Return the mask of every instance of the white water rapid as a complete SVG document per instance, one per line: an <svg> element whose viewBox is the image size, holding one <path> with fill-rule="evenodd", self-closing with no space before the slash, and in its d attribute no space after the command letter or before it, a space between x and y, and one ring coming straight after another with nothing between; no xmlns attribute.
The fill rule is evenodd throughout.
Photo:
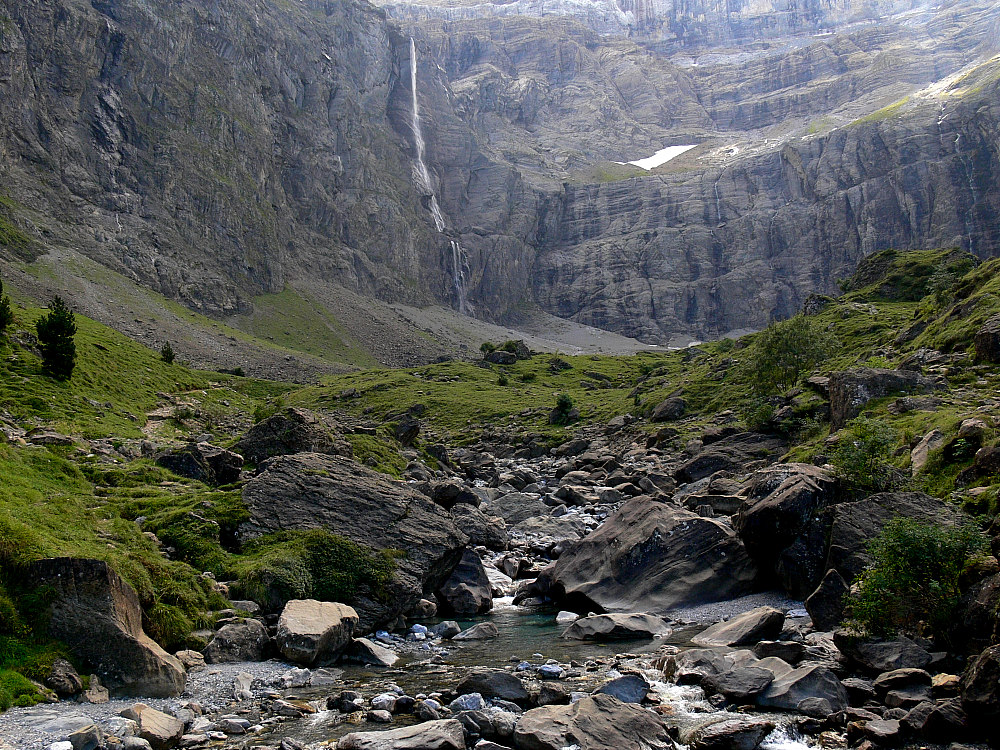
<svg viewBox="0 0 1000 750"><path fill-rule="evenodd" d="M416 157L416 162L414 167L415 179L422 189L430 196L429 201L430 211L436 228L439 233L445 233L446 223L435 194L430 173L425 160L426 143L423 136L420 116L417 77L417 57L415 39L410 37L410 71L412 102L411 129L413 133ZM464 268L464 253L459 243L450 239L452 283L458 310L461 314L465 314L468 306Z"/></svg>

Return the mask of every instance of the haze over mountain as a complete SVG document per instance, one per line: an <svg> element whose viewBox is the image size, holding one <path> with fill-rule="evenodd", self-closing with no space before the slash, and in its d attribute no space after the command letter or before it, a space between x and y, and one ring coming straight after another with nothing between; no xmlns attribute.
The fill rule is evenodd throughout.
<svg viewBox="0 0 1000 750"><path fill-rule="evenodd" d="M863 256L888 247L960 246L984 257L998 253L997 149L1000 12L992 2L836 1L407 3L194 1L151 5L136 1L4 0L0 2L0 168L4 175L4 217L32 237L31 248L2 250L26 290L65 292L79 307L143 340L157 340L162 320L196 361L228 361L222 350L276 361L288 350L346 363L415 361L482 340L485 330L457 315L430 318L418 309L441 306L480 320L544 331L554 316L652 343L681 343L754 328L793 313L811 292L832 292ZM201 336L182 340L193 319L172 301L258 337L248 339L203 320ZM691 148L649 171L629 163L681 145ZM311 325L339 341L336 352L315 346L300 331ZM287 329L290 308L305 321Z"/></svg>

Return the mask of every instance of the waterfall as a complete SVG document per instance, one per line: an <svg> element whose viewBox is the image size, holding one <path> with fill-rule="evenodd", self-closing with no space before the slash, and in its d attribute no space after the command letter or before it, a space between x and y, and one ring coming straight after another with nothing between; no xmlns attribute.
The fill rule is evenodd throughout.
<svg viewBox="0 0 1000 750"><path fill-rule="evenodd" d="M430 196L429 203L431 215L438 233L444 233L446 226L445 221L434 191L431 176L425 160L426 144L423 137L420 115L417 82L417 61L415 39L410 37L410 71L412 102L411 128L413 133L416 156L416 163L414 169L416 180L425 193ZM464 253L459 243L454 240L450 240L452 268L452 282L459 313L466 314L467 300L464 269Z"/></svg>
<svg viewBox="0 0 1000 750"><path fill-rule="evenodd" d="M412 114L411 125L415 144L416 158L415 170L418 183L430 197L430 209L436 228L439 233L443 232L445 228L445 221L434 193L430 174L425 161L425 143L422 132L420 117L417 84L417 63L415 42L413 37L410 37L410 65L412 100Z"/></svg>

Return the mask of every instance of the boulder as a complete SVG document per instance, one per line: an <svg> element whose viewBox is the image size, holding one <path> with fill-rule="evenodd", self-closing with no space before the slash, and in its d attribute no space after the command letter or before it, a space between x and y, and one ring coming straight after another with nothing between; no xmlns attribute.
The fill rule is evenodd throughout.
<svg viewBox="0 0 1000 750"><path fill-rule="evenodd" d="M695 456L683 464L674 474L679 483L690 483L709 476L719 471L745 472L750 468L774 463L787 450L787 445L783 439L777 436L746 432L730 436L705 447Z"/></svg>
<svg viewBox="0 0 1000 750"><path fill-rule="evenodd" d="M888 492L874 495L863 500L835 505L831 509L832 521L830 529L827 568L834 568L840 573L846 582L850 583L872 562L867 550L867 543L876 536L891 519L901 516L927 523L948 524L956 523L961 517L960 511L941 500L919 492Z"/></svg>
<svg viewBox="0 0 1000 750"><path fill-rule="evenodd" d="M347 660L380 667L392 667L398 660L398 655L393 651L366 638L355 638L343 656Z"/></svg>
<svg viewBox="0 0 1000 750"><path fill-rule="evenodd" d="M492 364L505 365L512 365L516 363L517 357L514 353L503 350L495 350L484 354L484 360Z"/></svg>
<svg viewBox="0 0 1000 750"><path fill-rule="evenodd" d="M844 618L845 609L849 588L842 575L836 569L829 569L819 585L805 601L805 607L811 618L815 627L820 630L834 630L840 626Z"/></svg>
<svg viewBox="0 0 1000 750"><path fill-rule="evenodd" d="M260 621L253 619L246 619L235 622L228 623L218 630L203 652L206 663L220 663L246 661L260 661L264 658L269 640L266 629Z"/></svg>
<svg viewBox="0 0 1000 750"><path fill-rule="evenodd" d="M487 513L501 517L508 525L515 525L529 518L536 516L548 516L551 509L543 503L539 495L535 494L516 492L512 492L501 496L489 502L486 508Z"/></svg>
<svg viewBox="0 0 1000 750"><path fill-rule="evenodd" d="M380 597L362 597L353 603L363 630L387 622L412 609L426 591L432 591L444 582L458 563L467 544L467 537L455 527L446 511L421 493L343 457L303 453L272 458L263 472L248 482L243 491L243 499L252 518L239 528L243 539L280 530L325 528L359 544L379 549L398 549L406 554L396 558L394 574ZM283 603L280 589L270 591L269 607L279 610Z"/></svg>
<svg viewBox="0 0 1000 750"><path fill-rule="evenodd" d="M45 612L48 636L67 644L75 655L92 665L104 683L117 695L163 697L179 695L187 682L182 664L145 634L142 628L142 614L138 597L134 589L103 561L77 558L50 558L32 562L26 574L33 587L48 586L51 592L50 604Z"/></svg>
<svg viewBox="0 0 1000 750"><path fill-rule="evenodd" d="M684 399L679 397L671 397L661 402L654 407L650 415L650 420L654 422L675 421L683 417L687 409L687 405Z"/></svg>
<svg viewBox="0 0 1000 750"><path fill-rule="evenodd" d="M835 645L850 660L856 664L863 670L871 674L879 674L904 668L923 669L931 663L932 657L926 650L910 639L902 637L892 640L862 638L847 631L839 630L834 633Z"/></svg>
<svg viewBox="0 0 1000 750"><path fill-rule="evenodd" d="M288 601L279 617L275 639L278 650L287 659L293 663L306 665L325 664L332 662L351 641L351 637L359 621L356 611L350 606L338 603L305 599Z"/></svg>
<svg viewBox="0 0 1000 750"><path fill-rule="evenodd" d="M497 626L490 622L481 622L453 636L452 640L458 641L473 640L487 640L499 637L499 632Z"/></svg>
<svg viewBox="0 0 1000 750"><path fill-rule="evenodd" d="M1000 363L1000 314L991 317L978 329L974 336L973 340L975 351L975 361L982 363Z"/></svg>
<svg viewBox="0 0 1000 750"><path fill-rule="evenodd" d="M244 460L241 455L206 442L192 443L182 448L161 454L156 459L157 464L181 476L198 480L211 485L223 485L232 483L239 479Z"/></svg>
<svg viewBox="0 0 1000 750"><path fill-rule="evenodd" d="M765 719L753 717L742 717L713 722L698 728L686 741L692 750L754 750L760 745L764 738L774 730L776 724Z"/></svg>
<svg viewBox="0 0 1000 750"><path fill-rule="evenodd" d="M461 723L454 719L444 719L425 722L417 725L379 732L352 732L342 737L336 744L337 750L465 750L465 734Z"/></svg>
<svg viewBox="0 0 1000 750"><path fill-rule="evenodd" d="M177 743L184 732L184 724L181 720L150 707L142 702L121 711L120 716L138 723L138 736L149 742L153 750L164 750L171 747Z"/></svg>
<svg viewBox="0 0 1000 750"><path fill-rule="evenodd" d="M965 738L969 728L970 718L963 708L960 699L952 698L933 702L925 701L912 708L902 721L908 730L928 741L945 744Z"/></svg>
<svg viewBox="0 0 1000 750"><path fill-rule="evenodd" d="M257 465L274 456L307 452L351 456L352 452L349 443L339 438L313 414L302 409L290 407L256 424L232 447L250 463Z"/></svg>
<svg viewBox="0 0 1000 750"><path fill-rule="evenodd" d="M460 695L477 693L486 698L496 698L525 706L530 700L530 695L521 680L509 672L497 669L478 668L471 671L455 688L455 692Z"/></svg>
<svg viewBox="0 0 1000 750"><path fill-rule="evenodd" d="M962 706L975 723L983 726L992 725L1000 718L1000 645L994 645L984 650L970 662L963 673L961 681L961 694Z"/></svg>
<svg viewBox="0 0 1000 750"><path fill-rule="evenodd" d="M708 676L715 675L731 670L734 666L732 660L727 657L728 649L715 648L697 649L685 649L677 655L669 656L664 660L663 669L665 677L673 680L678 684L701 684Z"/></svg>
<svg viewBox="0 0 1000 750"><path fill-rule="evenodd" d="M943 384L909 370L894 370L862 367L830 374L829 386L831 419L831 431L839 430L849 421L859 415L865 404L872 400L895 394L926 393L943 388Z"/></svg>
<svg viewBox="0 0 1000 750"><path fill-rule="evenodd" d="M756 471L751 482L748 495L733 520L734 526L749 553L760 569L768 574L775 574L783 552L823 521L822 511L840 498L838 481L828 471L812 465L793 463L772 466ZM784 585L795 596L801 597L813 590L818 582L825 559L824 545L810 545L806 548L809 553L808 562L801 560L799 567L803 581L792 576Z"/></svg>
<svg viewBox="0 0 1000 750"><path fill-rule="evenodd" d="M502 551L508 549L509 539L506 523L502 518L486 515L482 510L468 503L457 503L450 509L449 514L454 524L460 531L468 536L470 546L482 546L494 551Z"/></svg>
<svg viewBox="0 0 1000 750"><path fill-rule="evenodd" d="M931 453L944 447L947 442L947 437L940 430L934 429L926 434L911 451L911 473L914 475L918 474L926 465Z"/></svg>
<svg viewBox="0 0 1000 750"><path fill-rule="evenodd" d="M61 697L68 697L83 692L83 682L73 665L64 659L59 658L54 660L50 671L43 681L45 685Z"/></svg>
<svg viewBox="0 0 1000 750"><path fill-rule="evenodd" d="M640 704L645 699L650 689L650 683L639 674L628 674L612 680L605 684L596 691L597 694L610 694L624 703Z"/></svg>
<svg viewBox="0 0 1000 750"><path fill-rule="evenodd" d="M174 655L181 663L187 672L196 671L204 667L206 663L204 656L201 652L193 650L179 650Z"/></svg>
<svg viewBox="0 0 1000 750"><path fill-rule="evenodd" d="M956 619L956 628L959 641L967 644L967 651L979 652L993 644L1000 643L1000 618L996 617L1000 609L1000 573L988 577L970 586L963 596L959 615Z"/></svg>
<svg viewBox="0 0 1000 750"><path fill-rule="evenodd" d="M492 588L487 574L480 557L475 551L467 549L451 575L435 593L442 612L469 615L486 613L492 609Z"/></svg>
<svg viewBox="0 0 1000 750"><path fill-rule="evenodd" d="M615 613L581 617L570 624L562 633L563 638L582 640L642 640L669 635L672 631L666 621L656 615L633 613L629 614Z"/></svg>
<svg viewBox="0 0 1000 750"><path fill-rule="evenodd" d="M768 670L753 666L741 667L714 675L707 676L701 681L701 685L707 692L722 694L728 701L744 703L763 693L774 680L774 674Z"/></svg>
<svg viewBox="0 0 1000 750"><path fill-rule="evenodd" d="M732 598L751 592L757 572L737 535L721 521L700 517L689 511L640 496L627 502L591 534L565 548L553 567L539 575L539 586L548 588L553 598L570 600L572 609L610 611L644 611L663 612L681 606Z"/></svg>
<svg viewBox="0 0 1000 750"><path fill-rule="evenodd" d="M829 707L828 714L846 710L848 703L846 690L832 671L822 666L807 665L776 676L774 680L757 699L757 705L782 710L799 710L799 704L806 699L814 698L827 701Z"/></svg>
<svg viewBox="0 0 1000 750"><path fill-rule="evenodd" d="M711 626L693 638L691 643L704 647L728 646L732 647L753 645L762 640L774 640L781 633L785 618L784 612L771 607L763 606L737 615L728 620Z"/></svg>
<svg viewBox="0 0 1000 750"><path fill-rule="evenodd" d="M607 750L612 747L633 750L673 750L674 745L661 719L655 714L636 705L623 703L613 696L599 694L585 697L571 705L549 705L525 712L519 719L515 728L513 740L516 750L561 750L573 746L583 750Z"/></svg>

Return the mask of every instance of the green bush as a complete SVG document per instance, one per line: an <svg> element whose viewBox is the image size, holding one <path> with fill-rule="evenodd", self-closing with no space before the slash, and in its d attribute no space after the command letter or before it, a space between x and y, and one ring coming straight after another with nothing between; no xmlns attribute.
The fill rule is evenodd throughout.
<svg viewBox="0 0 1000 750"><path fill-rule="evenodd" d="M948 637L960 599L959 578L966 564L989 550L989 540L978 528L970 524L950 526L923 523L909 518L895 518L868 545L874 563L858 578L858 589L849 602L848 613L852 627L865 634L877 636L892 636L901 631L918 635Z"/></svg>
<svg viewBox="0 0 1000 750"><path fill-rule="evenodd" d="M167 364L172 364L175 359L175 353L169 341L166 341L162 346L160 352L161 360Z"/></svg>
<svg viewBox="0 0 1000 750"><path fill-rule="evenodd" d="M40 693L28 679L19 673L11 670L0 669L0 711L4 711L13 706L31 706L44 700Z"/></svg>
<svg viewBox="0 0 1000 750"><path fill-rule="evenodd" d="M574 405L572 398L567 393L560 393L557 397L555 409L550 420L553 424L567 424L570 420Z"/></svg>
<svg viewBox="0 0 1000 750"><path fill-rule="evenodd" d="M839 346L837 339L811 318L801 314L782 322L773 322L757 335L742 368L754 391L762 395L767 395L782 391L794 385L802 374L810 370L833 353Z"/></svg>
<svg viewBox="0 0 1000 750"><path fill-rule="evenodd" d="M505 373L501 373L498 379L497 384L502 387L509 385L509 378Z"/></svg>
<svg viewBox="0 0 1000 750"><path fill-rule="evenodd" d="M56 379L65 380L70 378L75 367L77 354L74 339L77 329L73 312L67 307L60 297L56 296L50 306L50 311L37 320L36 326L43 362L43 370Z"/></svg>
<svg viewBox="0 0 1000 750"><path fill-rule="evenodd" d="M3 284L0 280L0 337L5 336L7 329L14 323L14 317L9 297L3 295Z"/></svg>
<svg viewBox="0 0 1000 750"><path fill-rule="evenodd" d="M897 434L893 428L882 420L866 417L858 417L849 423L846 434L839 441L830 460L841 477L849 485L860 491L886 491L903 484L905 480L902 474L890 461L897 439Z"/></svg>
<svg viewBox="0 0 1000 750"><path fill-rule="evenodd" d="M480 350L484 355L492 352L496 350L496 346L493 342L485 341L480 346Z"/></svg>

